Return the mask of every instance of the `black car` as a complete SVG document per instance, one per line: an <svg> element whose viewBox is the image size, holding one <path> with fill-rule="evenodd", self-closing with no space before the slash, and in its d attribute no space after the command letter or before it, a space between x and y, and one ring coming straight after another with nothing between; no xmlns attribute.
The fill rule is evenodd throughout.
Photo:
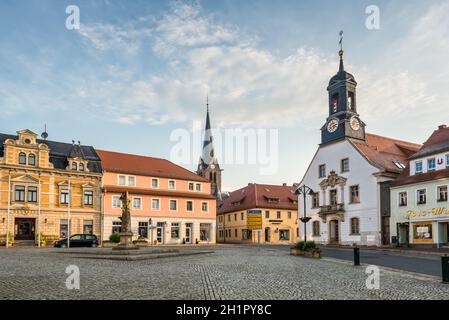
<svg viewBox="0 0 449 320"><path fill-rule="evenodd" d="M98 239L95 235L89 234L76 234L70 237L70 247L97 247L99 243ZM55 241L54 247L66 248L68 247L68 243L67 238L66 239L62 239L56 242Z"/></svg>

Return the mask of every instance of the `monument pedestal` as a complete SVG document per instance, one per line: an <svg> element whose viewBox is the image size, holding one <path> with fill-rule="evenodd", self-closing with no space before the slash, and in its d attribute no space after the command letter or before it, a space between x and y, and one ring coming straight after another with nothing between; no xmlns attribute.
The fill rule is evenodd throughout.
<svg viewBox="0 0 449 320"><path fill-rule="evenodd" d="M120 244L116 247L113 248L113 250L137 250L140 248L139 247L133 244L132 239L133 233L131 232L121 232L120 235Z"/></svg>

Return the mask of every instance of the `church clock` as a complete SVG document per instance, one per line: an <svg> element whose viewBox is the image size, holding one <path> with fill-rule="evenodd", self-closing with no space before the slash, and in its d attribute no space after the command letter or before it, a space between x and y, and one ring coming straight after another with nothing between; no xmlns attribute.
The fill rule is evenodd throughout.
<svg viewBox="0 0 449 320"><path fill-rule="evenodd" d="M338 128L339 122L338 124L338 119L333 119L329 120L329 121L327 125L327 130L330 134L331 133L335 132Z"/></svg>
<svg viewBox="0 0 449 320"><path fill-rule="evenodd" d="M360 128L360 122L356 116L352 116L354 117L351 117L350 121L350 125L351 127L354 131L358 131Z"/></svg>

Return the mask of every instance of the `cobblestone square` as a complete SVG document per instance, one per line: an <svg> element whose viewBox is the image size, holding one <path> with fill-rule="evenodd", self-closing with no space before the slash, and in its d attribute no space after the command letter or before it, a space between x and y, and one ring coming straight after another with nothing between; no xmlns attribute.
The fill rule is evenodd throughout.
<svg viewBox="0 0 449 320"><path fill-rule="evenodd" d="M286 248L227 245L210 247L215 253L199 255L138 261L118 261L86 259L59 253L57 249L38 249L28 248L0 249L0 299L193 299L198 300L221 299L405 299L449 299L449 285L424 277L416 277L401 272L381 269L379 290L368 290L365 283L368 276L365 272L365 267L354 267L349 264L324 259L320 260L290 256ZM80 271L80 290L68 290L65 283L68 276L65 272L68 265L77 265ZM203 250L206 248L194 248L188 250Z"/></svg>

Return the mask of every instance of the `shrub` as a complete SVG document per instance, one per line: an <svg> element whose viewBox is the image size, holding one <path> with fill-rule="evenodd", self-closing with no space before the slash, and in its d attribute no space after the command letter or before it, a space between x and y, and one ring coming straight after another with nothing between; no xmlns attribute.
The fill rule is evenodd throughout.
<svg viewBox="0 0 449 320"><path fill-rule="evenodd" d="M120 243L120 234L115 232L116 233L113 233L110 235L109 240L113 243Z"/></svg>
<svg viewBox="0 0 449 320"><path fill-rule="evenodd" d="M312 250L316 249L316 243L313 241L300 241L296 243L295 247L296 249L305 251Z"/></svg>

